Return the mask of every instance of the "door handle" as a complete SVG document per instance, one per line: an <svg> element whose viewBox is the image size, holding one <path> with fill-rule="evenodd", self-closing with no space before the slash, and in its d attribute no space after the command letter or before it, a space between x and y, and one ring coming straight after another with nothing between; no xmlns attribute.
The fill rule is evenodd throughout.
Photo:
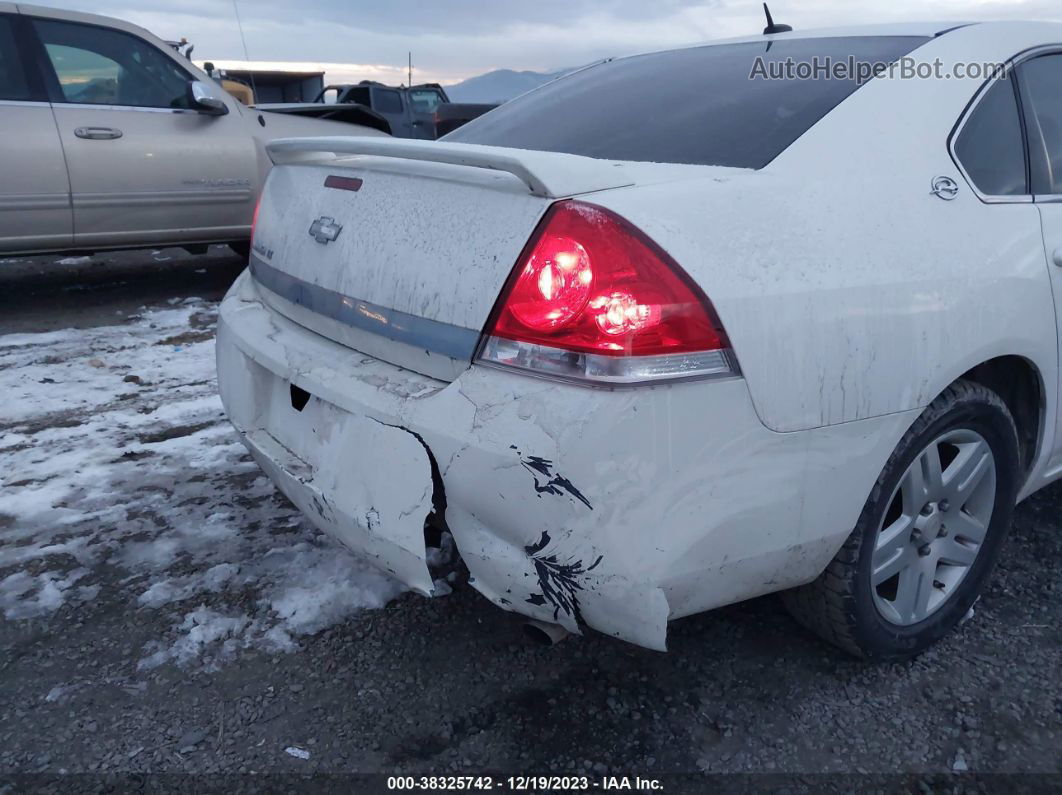
<svg viewBox="0 0 1062 795"><path fill-rule="evenodd" d="M123 135L122 131L114 128L98 127L77 127L74 132L77 137L90 140L110 140L119 138Z"/></svg>
<svg viewBox="0 0 1062 795"><path fill-rule="evenodd" d="M1056 266L1062 267L1062 247L1055 249L1053 256L1053 261Z"/></svg>

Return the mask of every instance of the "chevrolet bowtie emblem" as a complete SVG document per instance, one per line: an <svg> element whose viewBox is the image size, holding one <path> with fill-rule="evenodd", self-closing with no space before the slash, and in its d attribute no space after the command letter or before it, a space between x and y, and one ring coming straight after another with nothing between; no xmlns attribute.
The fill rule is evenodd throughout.
<svg viewBox="0 0 1062 795"><path fill-rule="evenodd" d="M343 227L339 224L331 217L323 216L313 221L309 229L309 235L315 239L317 243L326 244L336 240Z"/></svg>

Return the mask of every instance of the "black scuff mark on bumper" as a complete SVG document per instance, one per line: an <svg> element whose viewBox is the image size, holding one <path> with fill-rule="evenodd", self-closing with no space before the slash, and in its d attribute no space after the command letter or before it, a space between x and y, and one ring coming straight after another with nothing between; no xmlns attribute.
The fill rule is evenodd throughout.
<svg viewBox="0 0 1062 795"><path fill-rule="evenodd" d="M577 592L584 590L580 578L598 566L604 557L600 555L589 567L585 567L582 560L560 562L556 554L544 554L551 541L548 531L543 531L539 541L534 544L525 546L525 550L533 561L541 590L541 594L531 594L525 601L530 604L538 606L549 604L554 608L554 621L558 618L562 610L579 624L583 624Z"/></svg>
<svg viewBox="0 0 1062 795"><path fill-rule="evenodd" d="M593 510L592 504L571 481L554 470L553 461L537 456L523 456L515 446L509 446L516 451L523 467L531 473L534 479L534 489L540 496L545 493L559 496L568 495L584 504L588 509Z"/></svg>
<svg viewBox="0 0 1062 795"><path fill-rule="evenodd" d="M335 515L331 505L323 495L319 496L311 493L311 505L313 509L321 519L327 523L333 523L335 520ZM299 482L304 484L308 481L300 479Z"/></svg>

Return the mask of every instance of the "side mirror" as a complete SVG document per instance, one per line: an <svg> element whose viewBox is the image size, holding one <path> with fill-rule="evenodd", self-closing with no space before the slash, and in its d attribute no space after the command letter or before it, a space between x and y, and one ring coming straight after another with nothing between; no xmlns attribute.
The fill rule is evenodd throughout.
<svg viewBox="0 0 1062 795"><path fill-rule="evenodd" d="M201 81L191 80L188 84L188 98L190 108L207 115L219 116L227 114L229 110L226 104L220 99L211 95L209 87Z"/></svg>

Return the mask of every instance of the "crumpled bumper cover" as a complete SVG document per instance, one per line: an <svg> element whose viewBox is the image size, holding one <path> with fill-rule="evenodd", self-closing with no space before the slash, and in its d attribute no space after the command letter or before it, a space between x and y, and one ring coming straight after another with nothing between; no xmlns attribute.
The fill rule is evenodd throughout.
<svg viewBox="0 0 1062 795"><path fill-rule="evenodd" d="M432 596L434 588L425 557L424 520L432 511L433 486L428 455L414 437L366 418L352 415L345 419L333 438L323 444L320 457L334 462L334 469L310 465L263 429L240 430L242 439L260 466L277 486L315 524L423 596ZM378 459L348 453L366 449L388 450L388 456Z"/></svg>
<svg viewBox="0 0 1062 795"><path fill-rule="evenodd" d="M546 457L521 452L521 443L557 454L556 445L535 422L519 421L503 434L514 442L500 443L478 423L480 411L458 387L404 371L345 349L280 317L253 299L253 287L244 276L222 306L217 347L219 386L227 413L257 462L282 491L318 527L422 595L434 594L424 537L425 519L445 505L445 518L475 588L498 606L580 633L586 626L650 648L664 650L669 607L661 587L629 576L607 546L576 527L595 513L589 498ZM313 395L299 411L293 406L290 389L293 384ZM511 403L511 394L501 394L500 404ZM483 499L494 504L482 511Z"/></svg>
<svg viewBox="0 0 1062 795"><path fill-rule="evenodd" d="M578 543L568 544L570 537L553 538L545 529L535 542L518 547L501 540L485 529L466 524L455 535L464 560L473 576L472 583L482 594L500 607L545 621L559 623L572 633L579 633L584 625L606 634L656 650L666 650L666 626L669 615L669 607L662 588L646 583L641 583L617 574L604 565L605 553L590 549L593 559L581 557Z"/></svg>

